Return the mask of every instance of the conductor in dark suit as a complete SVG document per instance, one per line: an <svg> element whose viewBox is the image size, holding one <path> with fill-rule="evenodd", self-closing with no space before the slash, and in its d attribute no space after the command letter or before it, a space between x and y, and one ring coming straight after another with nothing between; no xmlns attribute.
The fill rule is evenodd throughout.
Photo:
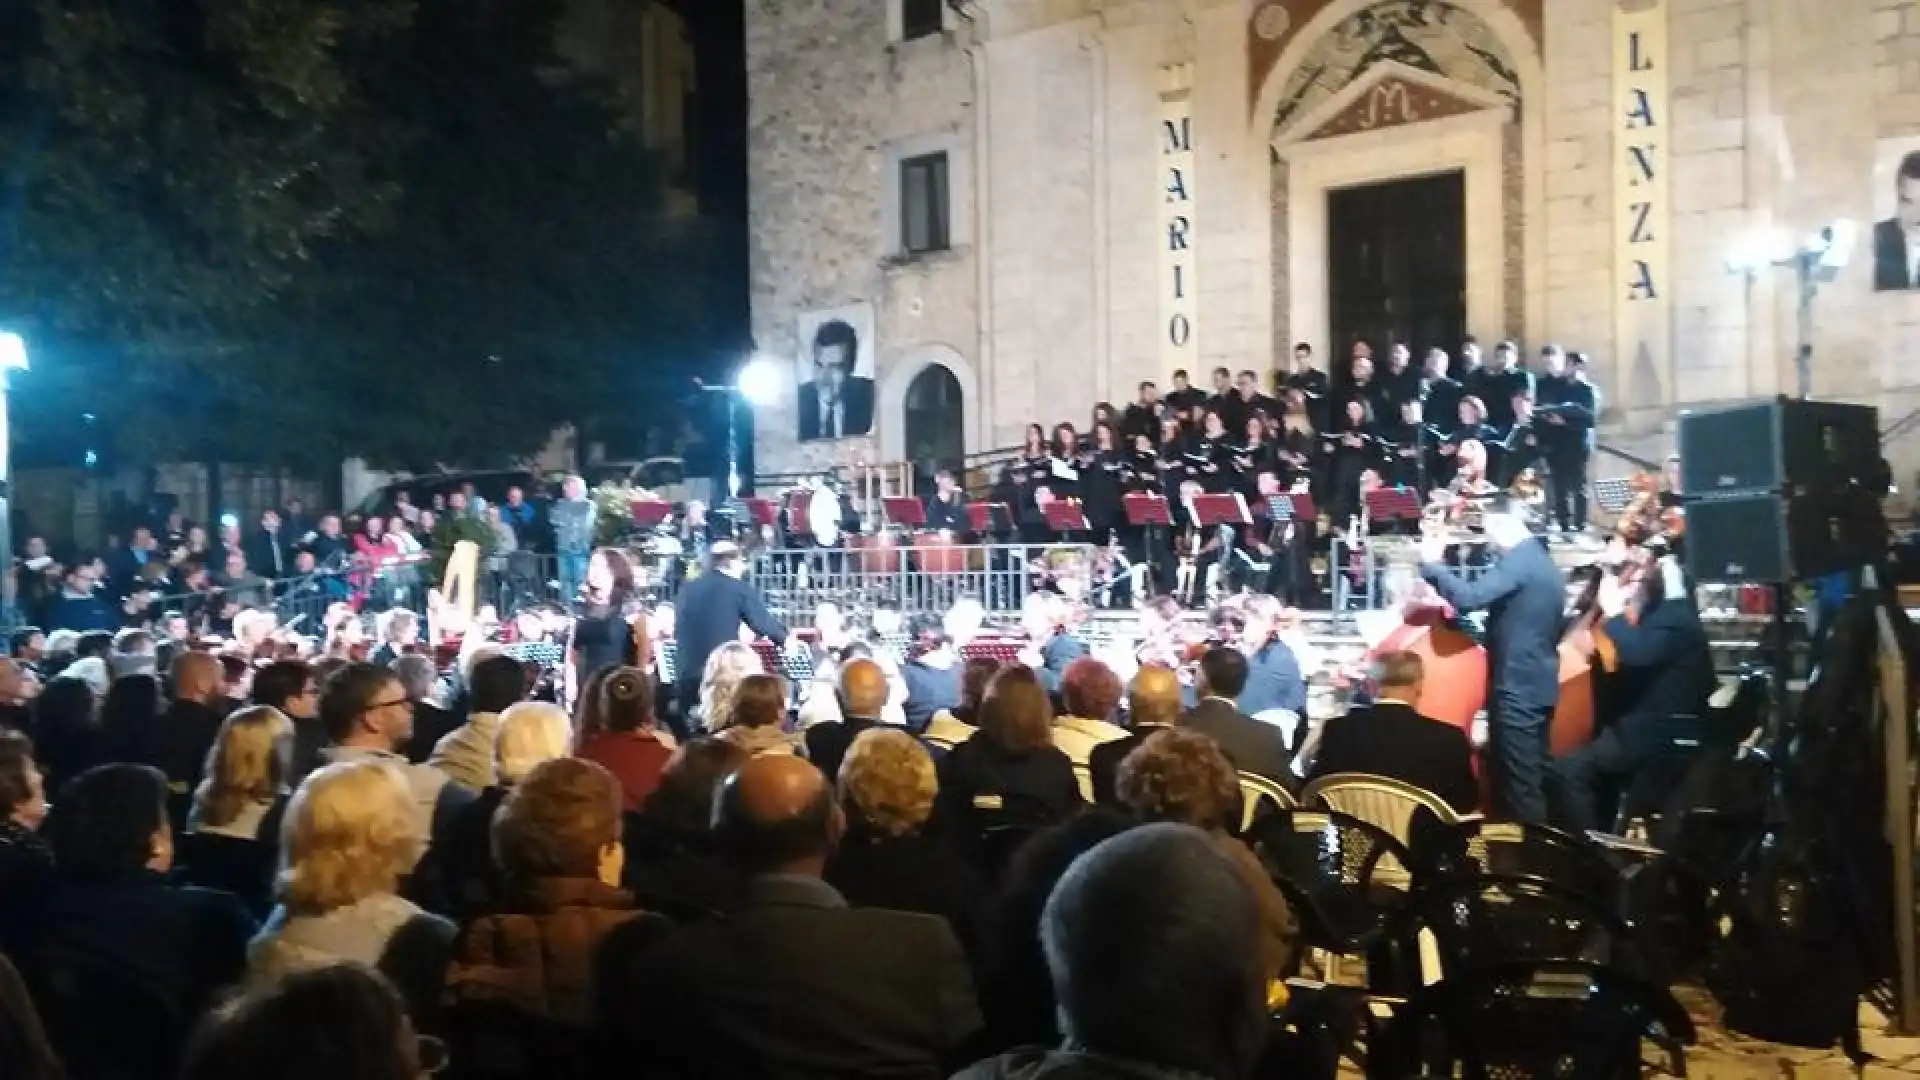
<svg viewBox="0 0 1920 1080"><path fill-rule="evenodd" d="M705 661L722 643L737 640L743 624L762 637L781 645L788 637L788 629L770 614L757 590L742 579L746 567L736 544L722 540L711 547L706 571L685 584L676 601L676 678L681 724L686 725L697 702Z"/></svg>
<svg viewBox="0 0 1920 1080"><path fill-rule="evenodd" d="M1375 663L1376 697L1372 706L1356 708L1327 722L1309 780L1338 773L1363 773L1395 779L1437 795L1460 814L1476 812L1479 801L1479 786L1473 769L1471 744L1465 732L1452 725L1423 716L1415 707L1424 685L1424 664L1418 653L1397 651L1380 657Z"/></svg>
<svg viewBox="0 0 1920 1080"><path fill-rule="evenodd" d="M1874 231L1874 263L1875 289L1879 291L1905 290L1920 287L1920 150L1904 155L1894 178L1896 200L1894 217L1876 223Z"/></svg>
<svg viewBox="0 0 1920 1080"><path fill-rule="evenodd" d="M980 1027L980 1013L965 958L949 925L942 917L849 906L821 876L845 826L829 780L803 758L770 755L752 759L723 785L715 803L716 838L729 859L747 876L745 905L728 918L690 925L640 957L626 974L607 979L603 1013L610 1032L644 1033L621 1056L640 1075L667 1077L855 1077L938 1078L950 1075L961 1047Z"/></svg>
<svg viewBox="0 0 1920 1080"><path fill-rule="evenodd" d="M1558 645L1567 598L1565 579L1550 557L1544 542L1530 531L1524 506L1504 498L1489 503L1482 513L1487 539L1501 557L1472 580L1442 563L1446 545L1443 537L1421 541L1422 574L1459 613L1486 611L1486 643L1490 664L1490 728L1488 765L1494 780L1495 812L1523 822L1544 823L1548 818L1542 783L1549 755L1549 724L1559 691Z"/></svg>
<svg viewBox="0 0 1920 1080"><path fill-rule="evenodd" d="M1247 657L1238 649L1219 647L1210 649L1201 657L1198 691L1200 700L1184 717L1180 726L1211 736L1238 771L1256 774L1279 784L1291 791L1297 789L1298 781L1290 769L1291 755L1281 729L1245 714L1234 704L1244 691L1250 673Z"/></svg>
<svg viewBox="0 0 1920 1080"><path fill-rule="evenodd" d="M1702 716L1716 681L1708 637L1677 560L1670 555L1658 559L1644 576L1639 595L1630 600L1610 580L1603 582L1598 601L1605 620L1595 635L1597 652L1613 666L1607 714L1597 717L1599 730L1592 742L1554 762L1548 777L1556 823L1575 834L1612 824L1601 811L1607 795L1624 789L1637 771L1658 753L1661 733L1675 716Z"/></svg>
<svg viewBox="0 0 1920 1080"><path fill-rule="evenodd" d="M821 323L811 344L813 377L799 385L799 438L803 440L826 439L868 435L872 430L876 387L872 379L854 375L858 354L858 339L853 327L845 321L836 319Z"/></svg>

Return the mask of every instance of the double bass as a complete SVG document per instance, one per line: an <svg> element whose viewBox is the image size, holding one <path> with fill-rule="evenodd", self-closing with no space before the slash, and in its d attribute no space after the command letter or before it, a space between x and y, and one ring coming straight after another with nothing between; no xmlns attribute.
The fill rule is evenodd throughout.
<svg viewBox="0 0 1920 1080"><path fill-rule="evenodd" d="M1684 531L1684 516L1662 505L1658 476L1644 475L1634 478L1635 494L1619 517L1606 554L1585 572L1588 579L1574 607L1574 615L1560 641L1560 689L1550 731L1551 752L1557 757L1586 745L1593 737L1596 717L1595 660L1599 659L1602 670L1612 671L1611 653L1599 628L1604 618L1600 610L1599 591L1608 577L1630 592L1637 591L1648 566L1647 551L1676 542Z"/></svg>

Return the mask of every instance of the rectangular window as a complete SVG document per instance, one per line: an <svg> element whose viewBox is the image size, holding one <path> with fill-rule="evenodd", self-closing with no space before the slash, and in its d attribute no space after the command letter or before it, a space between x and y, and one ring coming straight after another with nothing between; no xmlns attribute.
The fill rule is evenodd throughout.
<svg viewBox="0 0 1920 1080"><path fill-rule="evenodd" d="M948 250L950 243L950 209L947 153L940 152L902 160L900 164L900 201L902 225L902 249L909 255Z"/></svg>
<svg viewBox="0 0 1920 1080"><path fill-rule="evenodd" d="M941 33L943 26L943 7L947 0L899 0L902 7L902 40L912 40Z"/></svg>

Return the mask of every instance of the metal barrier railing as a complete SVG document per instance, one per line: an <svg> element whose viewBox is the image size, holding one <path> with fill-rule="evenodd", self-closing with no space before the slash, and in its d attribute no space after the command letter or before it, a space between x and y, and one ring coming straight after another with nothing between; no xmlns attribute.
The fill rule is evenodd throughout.
<svg viewBox="0 0 1920 1080"><path fill-rule="evenodd" d="M810 625L818 605L832 603L844 610L865 611L886 608L905 613L946 611L960 597L972 597L991 610L1017 610L1032 591L1049 581L1068 594L1085 587L1095 552L1091 546L1052 544L1008 544L842 549L802 548L761 550L754 555L750 580L765 594L770 611L792 626Z"/></svg>

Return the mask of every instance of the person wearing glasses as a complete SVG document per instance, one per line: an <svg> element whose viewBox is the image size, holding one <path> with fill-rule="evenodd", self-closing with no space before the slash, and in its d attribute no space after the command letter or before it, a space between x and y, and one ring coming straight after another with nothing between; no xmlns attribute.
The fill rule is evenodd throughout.
<svg viewBox="0 0 1920 1080"><path fill-rule="evenodd" d="M417 855L425 855L474 796L450 781L447 774L431 766L413 764L404 754L412 734L413 707L405 688L393 671L373 663L349 663L327 679L322 688L319 713L331 744L322 754L327 763L378 761L392 765L405 780L414 803L409 827L418 844Z"/></svg>

